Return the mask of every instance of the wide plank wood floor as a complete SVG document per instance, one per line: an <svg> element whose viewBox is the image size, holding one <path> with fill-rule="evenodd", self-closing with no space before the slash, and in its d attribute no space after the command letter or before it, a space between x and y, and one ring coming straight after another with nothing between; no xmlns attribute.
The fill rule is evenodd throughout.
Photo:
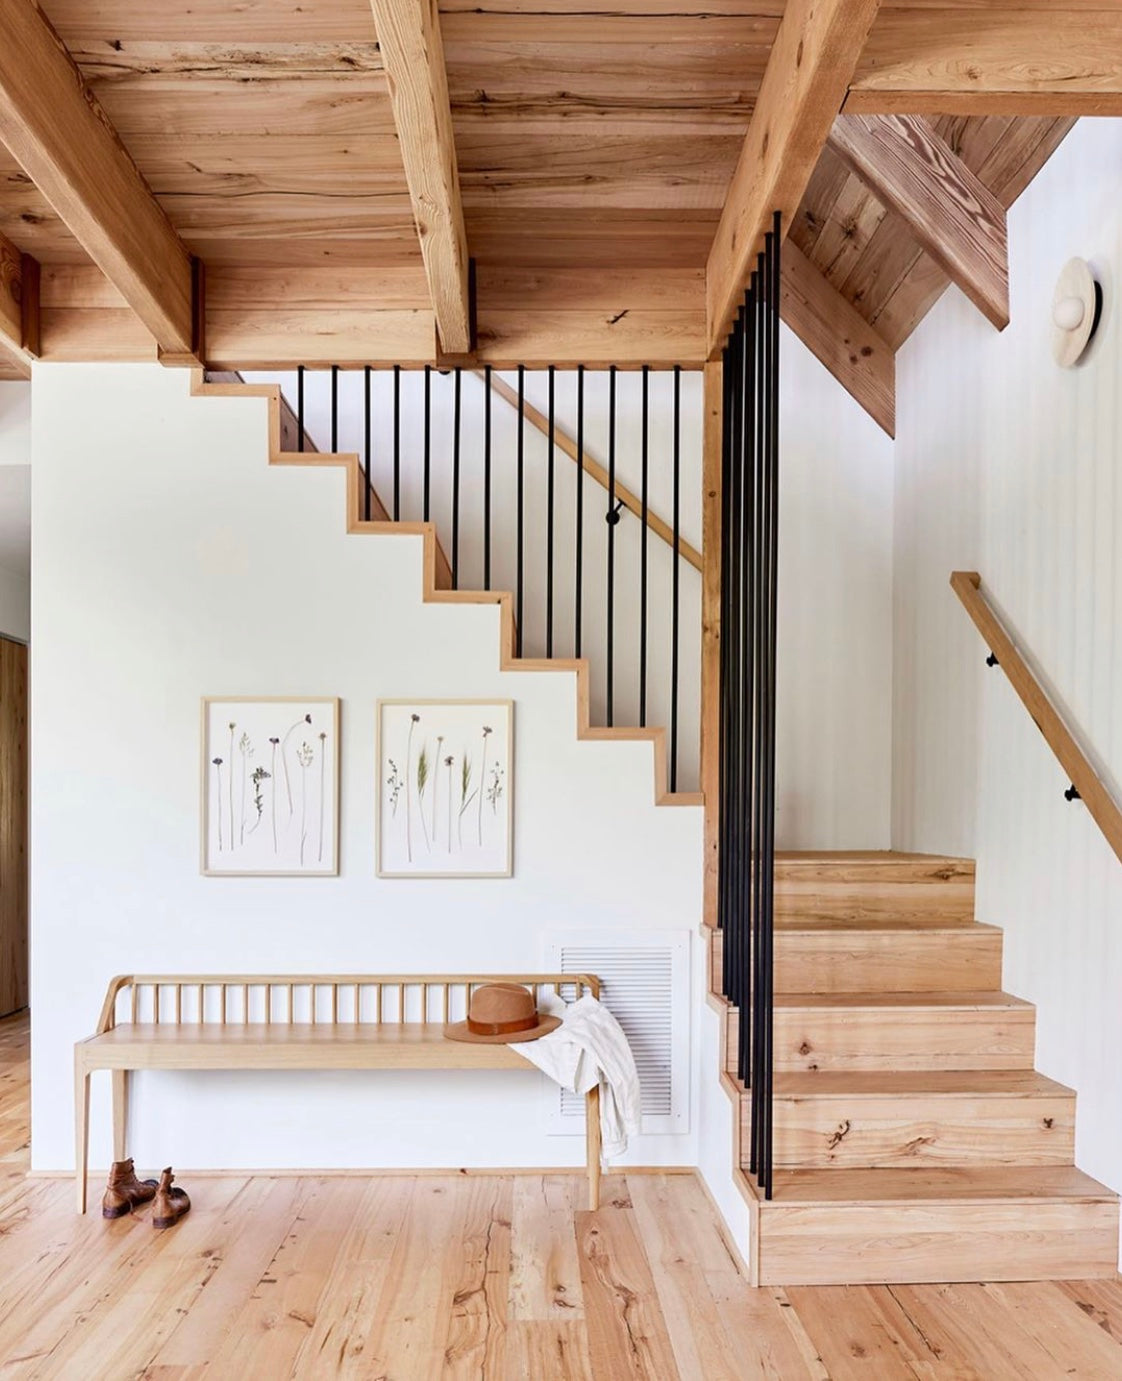
<svg viewBox="0 0 1122 1381"><path fill-rule="evenodd" d="M0 1022L0 1378L60 1378L64 1381L277 1381L281 1378L379 1378L383 1381L476 1378L486 1381L738 1381L750 1377L784 1381L1001 1381L1005 1378L1122 1378L1122 1282L752 1290L740 1275L700 1183L691 1174L606 1176L605 1205L597 1214L582 1210L582 1176L227 1177L196 1180L193 1210L174 1230L155 1233L145 1211L115 1223L73 1214L71 1181L28 1179L28 1029L26 1017Z"/></svg>

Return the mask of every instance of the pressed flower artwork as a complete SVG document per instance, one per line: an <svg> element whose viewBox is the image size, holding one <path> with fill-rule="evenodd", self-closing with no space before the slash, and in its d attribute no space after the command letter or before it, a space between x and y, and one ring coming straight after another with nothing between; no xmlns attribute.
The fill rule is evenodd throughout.
<svg viewBox="0 0 1122 1381"><path fill-rule="evenodd" d="M202 869L205 875L335 875L338 871L339 700L332 698L286 699L204 698L202 712Z"/></svg>
<svg viewBox="0 0 1122 1381"><path fill-rule="evenodd" d="M381 877L510 877L513 870L512 760L513 752L513 703L508 701L383 701L377 707L378 744L377 870Z"/></svg>

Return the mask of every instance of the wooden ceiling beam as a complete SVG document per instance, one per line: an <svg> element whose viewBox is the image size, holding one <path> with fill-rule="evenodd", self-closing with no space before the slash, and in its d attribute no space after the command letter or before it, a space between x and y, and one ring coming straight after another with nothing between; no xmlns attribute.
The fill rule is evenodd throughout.
<svg viewBox="0 0 1122 1381"><path fill-rule="evenodd" d="M780 302L781 318L803 343L889 436L895 436L895 356L889 345L789 238L783 247Z"/></svg>
<svg viewBox="0 0 1122 1381"><path fill-rule="evenodd" d="M151 192L49 21L33 0L0 0L0 138L51 206L152 333L168 363L197 358L200 345L196 328L197 306L191 257Z"/></svg>
<svg viewBox="0 0 1122 1381"><path fill-rule="evenodd" d="M469 261L437 0L371 0L373 13L434 312L440 349L444 355L466 355L474 348L469 281Z"/></svg>
<svg viewBox="0 0 1122 1381"><path fill-rule="evenodd" d="M40 353L40 323L39 304L40 268L37 259L23 253L6 237L0 234L0 344L5 348L5 369L18 371L26 377L30 375L30 361Z"/></svg>
<svg viewBox="0 0 1122 1381"><path fill-rule="evenodd" d="M904 218L916 240L999 331L1009 322L1009 282L1006 213L998 199L951 149L924 117L903 115L842 116L834 122L828 145L865 184L881 203Z"/></svg>
<svg viewBox="0 0 1122 1381"><path fill-rule="evenodd" d="M1122 115L1122 12L1108 0L1025 4L941 5L931 4L904 6L886 3L872 31L845 104L846 113L907 113L1034 116Z"/></svg>
<svg viewBox="0 0 1122 1381"><path fill-rule="evenodd" d="M781 212L784 234L795 216L834 119L840 109L879 7L879 0L788 0L764 73L754 111L731 183L707 265L708 352L713 358L722 347L775 211Z"/></svg>

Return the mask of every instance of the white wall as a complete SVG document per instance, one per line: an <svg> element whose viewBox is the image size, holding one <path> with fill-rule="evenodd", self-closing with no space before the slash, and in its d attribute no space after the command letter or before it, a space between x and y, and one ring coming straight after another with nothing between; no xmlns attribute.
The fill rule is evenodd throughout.
<svg viewBox="0 0 1122 1381"><path fill-rule="evenodd" d="M1038 1006L1038 1067L1080 1092L1076 1156L1083 1169L1122 1190L1122 1084L1117 1077L1122 1043L1122 871L1081 804L1065 803L1061 770L999 671L984 668L985 649L946 583L952 568L977 569L1060 705L1079 728L1117 794L1122 778L1122 497L1118 380L1122 362L1122 207L1116 191L1122 168L1122 122L1083 120L1010 213L1012 325L998 336L954 290L942 300L899 355L896 527L894 846L971 854L978 858L978 918L1005 928L1005 986ZM1049 353L1050 302L1058 271L1073 254L1088 258L1104 284L1106 308L1098 338L1086 362L1073 372L1057 369Z"/></svg>
<svg viewBox="0 0 1122 1381"><path fill-rule="evenodd" d="M780 564L777 841L780 848L887 848L890 834L892 627L892 443L785 327L782 340ZM639 522L626 513L617 531L615 724L638 723ZM528 425L525 438L526 552L524 637L528 656L544 653L546 439ZM592 660L592 721L605 724L604 489L585 481L584 653ZM461 553L464 585L481 584L483 383L467 371L462 380ZM680 787L696 790L700 675L700 578L682 561L680 604ZM497 396L493 402L494 587L515 587L516 413ZM650 582L648 724L669 724L671 552L653 534L649 541ZM575 465L558 451L556 462L556 655L571 655ZM681 530L684 538L701 548L701 374L681 375ZM650 376L650 504L667 521L672 515L672 373L654 370ZM432 508L445 548L450 552L451 379L432 374ZM423 405L422 375L402 371L402 517L421 516L421 476L417 461ZM641 374L622 370L617 376L617 471L620 481L640 493ZM372 376L372 476L383 502L392 503L392 377L383 371ZM608 375L586 374L585 446L592 459L608 464ZM339 449L363 450L362 379L342 371L339 377ZM307 429L321 450L330 447L330 377L326 371L308 371L304 388ZM558 370L555 381L556 419L569 436L576 436L576 375ZM545 413L548 395L544 372L525 374L525 399ZM291 375L247 376L280 380L294 406L297 392Z"/></svg>
<svg viewBox="0 0 1122 1381"><path fill-rule="evenodd" d="M32 649L32 954L34 1167L47 1170L72 1164L71 1042L91 1030L108 977L123 971L485 971L541 968L546 931L601 929L605 935L695 929L701 918L701 809L654 808L650 744L576 743L574 675L500 673L496 608L421 604L421 539L345 536L343 471L266 467L265 401L189 398L187 373L150 366L37 366L34 393L34 641ZM141 1079L132 1148L140 1163L194 1166L424 1166L580 1163L583 1141L545 1135L540 1075L155 1076ZM338 879L209 879L198 875L198 705L202 694L333 694L343 697L342 874ZM516 702L516 875L511 881L386 882L373 877L373 708L377 697L513 697ZM647 1136L632 1146L631 1161L692 1163L696 1155L696 1112L688 1135ZM98 1095L93 1164L109 1159L103 1099Z"/></svg>

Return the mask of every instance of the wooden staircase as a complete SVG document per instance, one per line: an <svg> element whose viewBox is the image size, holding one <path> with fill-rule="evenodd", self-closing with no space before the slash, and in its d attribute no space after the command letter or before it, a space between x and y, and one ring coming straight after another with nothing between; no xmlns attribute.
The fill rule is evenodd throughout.
<svg viewBox="0 0 1122 1381"><path fill-rule="evenodd" d="M1074 1167L1075 1093L1034 1071L1035 1008L1001 991L1001 931L974 921L974 867L965 859L886 854L780 854L776 863L774 1181L771 1201L758 1197L748 1174L738 1177L751 1209L750 1267L756 1283L766 1285L1114 1278L1118 1268L1118 1196ZM739 1013L720 998L721 934L713 932L710 969L710 996L724 1016L724 1085L740 1108L738 1154L749 1145L750 1098L734 1072Z"/></svg>

